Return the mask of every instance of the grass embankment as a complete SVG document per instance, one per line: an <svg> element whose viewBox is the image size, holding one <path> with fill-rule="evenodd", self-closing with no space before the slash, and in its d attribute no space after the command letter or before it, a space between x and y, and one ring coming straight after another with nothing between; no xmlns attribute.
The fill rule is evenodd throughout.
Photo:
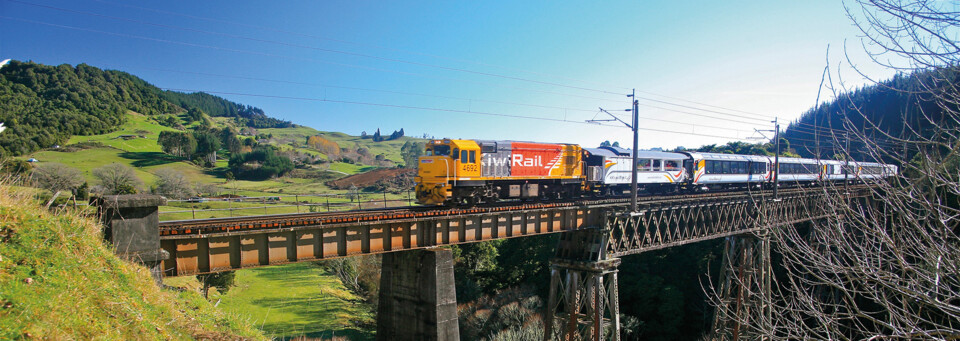
<svg viewBox="0 0 960 341"><path fill-rule="evenodd" d="M68 213L54 215L42 210L26 195L18 193L10 186L0 185L0 339L40 338L45 339L114 339L118 340L149 339L265 339L249 320L218 310L193 291L175 292L158 288L145 268L117 259L103 240L100 226L94 219Z"/></svg>
<svg viewBox="0 0 960 341"><path fill-rule="evenodd" d="M333 339L337 337L345 337L350 340L373 340L374 314L369 306L359 297L348 291L337 278L311 263L298 263L287 265L238 270L235 278L237 285L222 295L210 289L210 301L220 300L219 309L240 315L251 321L272 337L284 339L303 337L323 339ZM193 276L164 279L168 285L193 288L199 285Z"/></svg>

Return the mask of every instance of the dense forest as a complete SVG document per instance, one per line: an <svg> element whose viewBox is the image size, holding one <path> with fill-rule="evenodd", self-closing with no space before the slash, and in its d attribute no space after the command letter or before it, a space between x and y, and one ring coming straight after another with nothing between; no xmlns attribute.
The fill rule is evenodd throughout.
<svg viewBox="0 0 960 341"><path fill-rule="evenodd" d="M203 93L184 93L162 90L137 77L121 71L104 70L84 64L73 67L69 65L50 66L29 62L12 61L0 69L0 120L9 130L0 135L0 156L18 156L66 142L71 136L103 134L115 130L123 123L126 112L131 111L146 115L181 114L193 109L202 111L211 116L235 118L239 125L257 128L272 127L292 127L292 123L269 117L261 109L232 102L222 98Z"/></svg>
<svg viewBox="0 0 960 341"><path fill-rule="evenodd" d="M943 123L954 127L958 122L950 122L945 118L944 109L931 99L925 89L929 87L939 87L943 79L951 79L955 84L960 76L953 70L937 69L897 75L891 79L846 93L839 94L837 99L810 109L788 127L782 135L784 140L789 141L791 150L803 157L817 157L818 150L821 158L840 159L840 151L847 147L848 141L852 159L860 160L870 158L862 153L864 143L877 144L887 149L902 151L904 147L896 138L911 135L911 129L925 135L934 125ZM854 131L847 140L841 131L848 128ZM895 160L882 160L889 163ZM846 119L850 123L845 126Z"/></svg>

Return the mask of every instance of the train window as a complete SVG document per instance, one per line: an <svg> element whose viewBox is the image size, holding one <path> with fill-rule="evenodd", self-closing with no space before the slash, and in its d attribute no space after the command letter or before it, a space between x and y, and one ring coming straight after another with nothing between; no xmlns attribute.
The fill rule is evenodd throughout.
<svg viewBox="0 0 960 341"><path fill-rule="evenodd" d="M737 174L747 174L747 163L745 162L736 162L737 166Z"/></svg>
<svg viewBox="0 0 960 341"><path fill-rule="evenodd" d="M638 167L638 171L650 171L652 165L652 161L649 159L639 159L637 169Z"/></svg>
<svg viewBox="0 0 960 341"><path fill-rule="evenodd" d="M460 162L463 163L468 163L469 158L468 157L468 152L466 151L461 151L460 154Z"/></svg>
<svg viewBox="0 0 960 341"><path fill-rule="evenodd" d="M471 150L470 152L469 150L469 163L476 163L476 151Z"/></svg>
<svg viewBox="0 0 960 341"><path fill-rule="evenodd" d="M664 163L664 170L667 171L675 171L680 170L680 166L679 161L675 160L665 160Z"/></svg>
<svg viewBox="0 0 960 341"><path fill-rule="evenodd" d="M434 155L439 156L445 156L450 155L450 146L446 145L436 145L433 147L434 153Z"/></svg>
<svg viewBox="0 0 960 341"><path fill-rule="evenodd" d="M721 164L722 169L721 172L723 174L731 174L731 162L727 161L722 161Z"/></svg>
<svg viewBox="0 0 960 341"><path fill-rule="evenodd" d="M661 171L661 160L658 159L654 159L653 162L653 166L652 171Z"/></svg>
<svg viewBox="0 0 960 341"><path fill-rule="evenodd" d="M433 150L429 149L428 148L425 152L425 156L432 156L433 154Z"/></svg>

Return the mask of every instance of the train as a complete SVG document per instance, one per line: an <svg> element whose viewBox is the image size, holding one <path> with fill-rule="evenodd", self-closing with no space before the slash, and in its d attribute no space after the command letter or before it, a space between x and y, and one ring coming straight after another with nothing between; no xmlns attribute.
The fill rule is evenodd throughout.
<svg viewBox="0 0 960 341"><path fill-rule="evenodd" d="M424 156L419 157L415 191L417 201L425 205L470 206L507 200L520 200L524 201L618 196L629 192L633 167L631 150L615 147L584 148L576 144L484 140L437 139L426 142ZM638 151L637 172L638 191L651 194L658 194L773 187L776 170L774 157L717 153ZM891 177L898 173L896 165L869 162L825 160L779 157L778 186L806 186L829 182L860 182Z"/></svg>

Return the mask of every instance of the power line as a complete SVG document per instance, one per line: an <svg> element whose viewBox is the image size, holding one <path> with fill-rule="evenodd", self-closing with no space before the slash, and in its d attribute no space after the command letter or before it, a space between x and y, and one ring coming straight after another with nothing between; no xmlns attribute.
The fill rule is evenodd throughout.
<svg viewBox="0 0 960 341"><path fill-rule="evenodd" d="M182 27L178 26L154 23L133 19L75 10L15 0L5 0L10 2L67 12L131 22L147 25L223 36L252 41L269 43L333 53L363 57L406 64L436 68L440 69L534 83L609 94L623 95L619 93L598 89L574 86L551 82L547 82L519 77L498 74L464 69L404 60L373 55L318 47L250 37L219 32ZM767 120L752 117L727 113L684 105L650 98L638 97L645 100L723 115L761 121ZM258 26L242 24L210 18L206 18L128 5L112 4L128 7L159 12L168 14L184 16L196 19L231 23L236 25L263 28ZM641 91L640 92L724 110L732 111L755 115L760 115L740 110L727 108L679 98ZM323 61L319 62L352 67L360 67L353 65ZM153 38L128 35L128 37L143 39L151 39ZM315 38L346 42L338 40L306 35ZM295 32L272 30L281 32L302 35ZM163 41L170 43L184 43L167 40ZM92 32L105 33L101 31L86 29ZM380 70L378 71L399 72L394 70ZM105 1L94 0L102 3L113 4ZM62 25L59 27L70 28Z"/></svg>
<svg viewBox="0 0 960 341"><path fill-rule="evenodd" d="M570 111L587 112L593 112L596 110L590 109L583 109L549 106L523 103L489 100L460 97L446 96L388 90L341 86L306 82L289 81L273 79L250 77L219 74L166 69L158 68L144 67L144 69L166 72L210 76L239 79L289 84L315 86L320 87L353 90L378 92L403 95L428 97L469 101L532 107ZM701 127L702 128L732 131L740 133L750 133L753 131L722 127L716 127L705 125L698 125L688 122L683 122L667 120L641 116L640 119L689 126L693 128ZM676 110L665 108L661 109L666 110L674 111Z"/></svg>
<svg viewBox="0 0 960 341"><path fill-rule="evenodd" d="M652 105L644 104L637 104L640 106L658 109L679 113L689 115L720 120L727 122L731 122L745 124L752 126L756 126L759 125L755 122L749 122L732 119L725 118L702 114L689 112L675 109L661 107Z"/></svg>
<svg viewBox="0 0 960 341"><path fill-rule="evenodd" d="M186 92L202 92L212 94L230 95L284 99L310 101L369 106L442 112L459 113L511 118L515 118L559 122L592 125L626 129L622 126L561 119L519 115L454 109L416 106L369 102L340 100L321 98L286 96L230 92L174 88L160 88L164 90ZM710 137L731 140L742 140L746 138L705 134L659 129L638 127L639 130L677 134L691 135L703 137Z"/></svg>
<svg viewBox="0 0 960 341"><path fill-rule="evenodd" d="M455 82L468 83L529 91L568 97L572 97L597 100L602 101L615 101L608 98L601 98L564 93L496 84L472 81L467 81L446 77L434 76L417 73L369 67L328 61L310 58L296 57L263 52L237 49L171 40L129 34L112 32L46 22L27 19L4 16L0 16L0 18L66 29L90 32L108 35L187 46L204 48L228 52L249 54L269 57L294 59L328 64L369 70L387 72L431 78L450 80Z"/></svg>
<svg viewBox="0 0 960 341"><path fill-rule="evenodd" d="M199 16L132 5L99 0L91 0L100 3L131 8L158 13L206 21L230 24L235 26L246 27L292 35L335 42L379 49L395 51L419 55L458 62L468 63L511 71L521 72L535 75L553 77L560 79L564 79L589 84L600 85L600 84L584 80L542 73L526 70L495 65L476 61L449 57L409 50L386 47L370 44L313 35L299 32L277 29L272 27L253 25L227 20ZM618 87L625 90L631 89L627 87Z"/></svg>
<svg viewBox="0 0 960 341"><path fill-rule="evenodd" d="M775 119L776 116L761 114L740 110L728 108L707 104L700 102L659 94L650 92L637 90L638 92L671 99L700 105L714 108L736 112L753 115L765 117L767 119Z"/></svg>
<svg viewBox="0 0 960 341"><path fill-rule="evenodd" d="M690 126L694 129L698 127L710 129L716 129L732 131L746 133L752 133L755 131L749 130L744 130L732 128L721 127L717 127L706 125L699 125L688 122L683 122L667 120L648 117L638 116L638 119L645 120L676 124ZM617 114L623 115L618 112ZM671 110L669 109L663 109L666 110Z"/></svg>
<svg viewBox="0 0 960 341"><path fill-rule="evenodd" d="M147 67L141 67L144 69L164 72L188 74L219 77L237 79L279 83L297 85L301 85L350 90L376 92L401 95L430 97L434 98L459 100L475 102L481 102L498 104L522 106L549 109L554 109L567 111L590 112L596 111L593 109L585 109L551 106L523 103L472 98L438 95L378 89L345 86L326 84L305 82L291 81L272 79L211 73L186 71Z"/></svg>
<svg viewBox="0 0 960 341"><path fill-rule="evenodd" d="M267 43L331 53L360 57L405 64L439 69L518 81L566 88L615 95L623 95L623 93L615 92L599 89L569 85L553 82L542 81L526 78L465 69L418 62L366 54L319 47L272 40L255 38L227 33L162 24L132 19L74 10L14 0L5 0L5 1L78 14L100 17L152 26L227 37L263 43Z"/></svg>
<svg viewBox="0 0 960 341"><path fill-rule="evenodd" d="M690 106L663 101L649 98L641 97L637 96L636 98L654 102L676 106L691 109L704 111L724 115L734 117L749 119L765 122L770 122L766 119L760 119L752 117L740 115L726 113L713 110L698 108Z"/></svg>

